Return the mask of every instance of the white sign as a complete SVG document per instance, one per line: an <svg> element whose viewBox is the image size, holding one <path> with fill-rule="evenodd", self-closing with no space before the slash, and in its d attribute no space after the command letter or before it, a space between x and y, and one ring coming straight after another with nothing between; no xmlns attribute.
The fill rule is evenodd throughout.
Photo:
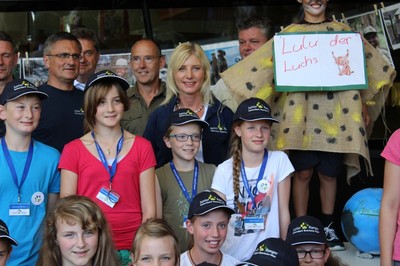
<svg viewBox="0 0 400 266"><path fill-rule="evenodd" d="M326 91L357 89L366 89L368 86L365 63L364 51L362 39L359 33L347 32L309 32L305 33L285 33L279 34L274 37L274 45L275 89L278 91Z"/></svg>

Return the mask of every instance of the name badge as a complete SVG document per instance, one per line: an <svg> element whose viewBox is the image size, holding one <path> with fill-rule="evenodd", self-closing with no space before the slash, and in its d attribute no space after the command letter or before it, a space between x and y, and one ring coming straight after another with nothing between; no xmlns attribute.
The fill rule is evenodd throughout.
<svg viewBox="0 0 400 266"><path fill-rule="evenodd" d="M30 214L30 204L29 202L25 202L23 203L14 203L10 204L9 209L9 216L29 216Z"/></svg>
<svg viewBox="0 0 400 266"><path fill-rule="evenodd" d="M245 217L244 220L244 226L246 230L252 229L253 230L263 230L265 222L263 217L259 217L255 216L253 217Z"/></svg>
<svg viewBox="0 0 400 266"><path fill-rule="evenodd" d="M102 187L96 197L98 199L110 207L113 208L117 202L118 202L120 197L115 191L111 191L108 189L104 187Z"/></svg>

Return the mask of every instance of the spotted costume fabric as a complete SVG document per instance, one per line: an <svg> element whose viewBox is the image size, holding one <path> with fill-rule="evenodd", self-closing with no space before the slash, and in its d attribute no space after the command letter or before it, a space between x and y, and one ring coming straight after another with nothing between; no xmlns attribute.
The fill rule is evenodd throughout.
<svg viewBox="0 0 400 266"><path fill-rule="evenodd" d="M372 130L373 122L378 118L396 74L394 70L377 51L366 41L364 41L368 80L368 88L363 90L300 92L289 92L281 93L275 92L273 81L274 76L272 51L274 46L272 39L245 59L221 74L226 85L233 95L234 99L238 102L250 97L258 97L264 99L271 107L274 116L282 122L273 126L271 148L282 150L311 150L344 153L344 163L347 167L347 175L348 181L360 171L360 155L364 160L368 174L373 175L368 148L368 136ZM292 24L281 31L283 32L350 31L347 25L334 21L315 25L305 24ZM366 103L371 119L370 125L366 129L362 114L362 102ZM303 77L310 80L314 77Z"/></svg>

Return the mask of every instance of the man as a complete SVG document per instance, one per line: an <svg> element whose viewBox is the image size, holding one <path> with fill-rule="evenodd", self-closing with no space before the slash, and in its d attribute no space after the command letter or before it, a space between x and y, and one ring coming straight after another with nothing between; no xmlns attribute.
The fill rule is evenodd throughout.
<svg viewBox="0 0 400 266"><path fill-rule="evenodd" d="M82 111L83 99L83 92L74 87L74 80L79 76L79 67L82 50L82 46L75 36L66 32L59 32L48 37L44 46L44 53L43 58L45 66L48 70L49 74L47 82L38 88L49 95L49 100L44 102L42 106L42 114L38 127L33 133L33 138L55 148L61 152L65 144L83 135L83 115Z"/></svg>
<svg viewBox="0 0 400 266"><path fill-rule="evenodd" d="M262 17L252 16L241 21L237 26L239 46L239 52L242 59L248 56L265 43L273 37L275 33L272 23L269 19ZM233 98L231 93L222 79L220 79L212 89L213 94L215 95L217 99L227 106L228 106L234 113L240 103L240 102Z"/></svg>
<svg viewBox="0 0 400 266"><path fill-rule="evenodd" d="M8 34L0 30L0 95L4 88L5 84L13 79L13 71L18 61L18 57L15 52L14 43L12 37ZM5 130L4 122L0 119L0 138L4 136Z"/></svg>
<svg viewBox="0 0 400 266"><path fill-rule="evenodd" d="M157 108L165 98L165 92L166 90L165 83L160 80L159 75L159 71L165 64L165 58L161 53L161 49L158 43L150 39L141 39L134 44L131 49L131 60L130 62L132 71L136 79L135 85L127 90L127 94L130 100L130 107L128 111L126 111L121 121L122 126L133 134L142 136L147 123L148 118L151 112Z"/></svg>
<svg viewBox="0 0 400 266"><path fill-rule="evenodd" d="M392 64L391 62L391 58L390 54L388 50L380 46L380 43L379 38L377 34L377 30L373 27L369 25L370 26L365 27L363 31L363 35L366 40L376 49L379 51L388 63Z"/></svg>
<svg viewBox="0 0 400 266"><path fill-rule="evenodd" d="M100 56L99 47L99 41L97 36L94 31L84 28L77 28L71 31L71 32L79 41L82 47L81 58L79 64L79 73L78 77L74 81L74 86L80 90L84 90L86 83L91 75L95 72Z"/></svg>
<svg viewBox="0 0 400 266"><path fill-rule="evenodd" d="M293 202L296 216L306 215L308 209L309 185L314 169L318 174L320 182L321 220L330 248L336 250L343 250L344 246L335 233L334 216L337 186L337 179L342 172L342 165L346 165L348 182L354 176L360 172L360 159L364 160L367 174L372 174L368 145L368 132L366 127L376 120L395 77L395 71L369 43L364 44L368 74L368 87L363 90L321 91L277 93L274 89L274 70L271 39L245 59L223 73L222 78L236 98L243 99L256 96L265 99L271 106L274 116L281 121L276 130L275 136L271 141L272 148L289 151L291 161L296 171L293 180ZM298 23L286 27L282 32L349 31L349 26L329 19L324 15L328 0L297 0L302 4L304 12L304 19ZM368 112L365 103L371 101L376 104L368 106Z"/></svg>

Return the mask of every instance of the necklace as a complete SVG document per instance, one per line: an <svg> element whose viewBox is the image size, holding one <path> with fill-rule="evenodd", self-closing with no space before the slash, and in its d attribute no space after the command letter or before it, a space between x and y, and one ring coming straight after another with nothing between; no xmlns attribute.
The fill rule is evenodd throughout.
<svg viewBox="0 0 400 266"><path fill-rule="evenodd" d="M106 155L110 155L111 153L111 149L117 140L119 138L115 138L111 144L107 149L106 147L105 153Z"/></svg>
<svg viewBox="0 0 400 266"><path fill-rule="evenodd" d="M204 107L204 102L201 107L193 111L195 113L197 113L201 111ZM176 103L176 105L177 109L181 109L182 107L180 105L179 98Z"/></svg>
<svg viewBox="0 0 400 266"><path fill-rule="evenodd" d="M220 266L222 261L223 256L221 252L220 250L219 252L221 256L220 260L219 260L218 264L216 264L208 263L207 261L201 262L203 263L197 264L195 263L192 257L191 252L192 249L191 248L188 252L189 256L189 258L192 264L195 266L202 264L205 262L209 264L207 265L213 265Z"/></svg>

